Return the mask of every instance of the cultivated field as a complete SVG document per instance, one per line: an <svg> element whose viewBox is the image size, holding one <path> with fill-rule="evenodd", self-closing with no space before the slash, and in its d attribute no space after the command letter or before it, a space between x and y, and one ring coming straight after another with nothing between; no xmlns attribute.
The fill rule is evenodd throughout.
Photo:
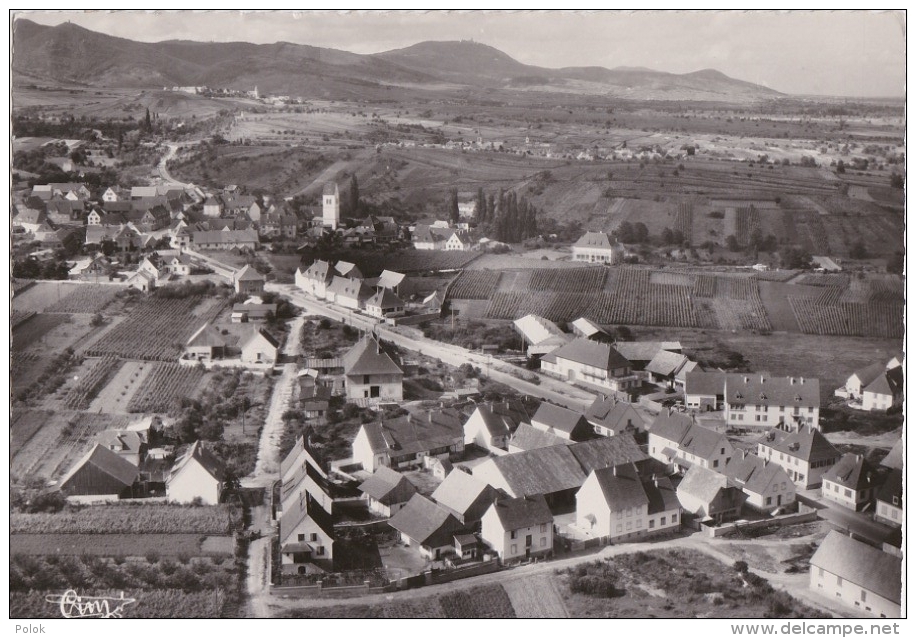
<svg viewBox="0 0 916 638"><path fill-rule="evenodd" d="M207 506L187 506L148 503L141 504L98 505L80 508L68 508L58 513L12 513L10 519L10 533L17 534L186 534L219 535L229 534L242 527L241 512L238 508L227 505Z"/></svg>
<svg viewBox="0 0 916 638"><path fill-rule="evenodd" d="M152 365L152 369L128 402L126 408L128 412L148 413L153 412L166 412L176 398L193 396L200 382L204 376L204 371L197 367L182 366L175 363L158 363Z"/></svg>
<svg viewBox="0 0 916 638"><path fill-rule="evenodd" d="M118 363L117 371L110 377L110 381L99 391L89 407L89 411L117 414L125 414L129 412L128 407L134 395L144 383L153 368L153 363L145 361L133 361L116 359L113 355L106 355L107 358L114 359Z"/></svg>

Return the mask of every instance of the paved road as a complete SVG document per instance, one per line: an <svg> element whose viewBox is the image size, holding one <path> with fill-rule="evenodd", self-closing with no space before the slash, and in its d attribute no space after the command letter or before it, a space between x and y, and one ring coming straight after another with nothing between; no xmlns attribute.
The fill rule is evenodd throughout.
<svg viewBox="0 0 916 638"><path fill-rule="evenodd" d="M866 540L879 547L894 529L872 519L870 514L854 512L836 503L822 498L817 490L808 490L801 496L805 502L817 508L819 518L826 520L839 529L846 532L851 532Z"/></svg>
<svg viewBox="0 0 916 638"><path fill-rule="evenodd" d="M158 169L161 179L166 182L181 188L186 188L189 184L184 183L174 179L167 169L167 162L174 158L177 153L178 145L171 143L167 143L168 151L161 159L158 166Z"/></svg>
<svg viewBox="0 0 916 638"><path fill-rule="evenodd" d="M362 330L374 332L379 338L401 348L429 356L450 365L459 366L467 363L480 368L485 376L513 388L518 392L554 402L572 409L583 410L591 404L595 395L557 380L538 375L540 381L537 385L520 378L516 375L531 377L534 373L493 358L453 345L425 338L415 330L379 323L376 319L316 300L291 284L280 284L268 283L265 289L281 294L311 314L316 314L349 324Z"/></svg>

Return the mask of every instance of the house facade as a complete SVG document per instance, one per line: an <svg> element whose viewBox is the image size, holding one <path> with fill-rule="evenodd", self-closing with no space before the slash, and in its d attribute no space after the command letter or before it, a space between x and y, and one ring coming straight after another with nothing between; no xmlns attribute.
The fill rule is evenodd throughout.
<svg viewBox="0 0 916 638"><path fill-rule="evenodd" d="M403 372L384 349L375 337L367 336L351 348L341 359L344 373L346 398L353 400L363 399L374 400L399 401L403 399Z"/></svg>
<svg viewBox="0 0 916 638"><path fill-rule="evenodd" d="M877 478L874 470L861 454L846 453L842 456L839 461L825 472L822 477L821 493L824 498L854 511L862 510L872 502L877 488Z"/></svg>
<svg viewBox="0 0 916 638"><path fill-rule="evenodd" d="M226 473L222 463L206 449L200 441L196 441L174 465L166 481L166 493L169 501L184 504L198 501L206 505L215 505L219 503L226 485Z"/></svg>
<svg viewBox="0 0 916 638"><path fill-rule="evenodd" d="M481 539L490 546L503 562L507 562L551 555L553 551L554 529L552 513L543 496L529 496L514 498L499 498L486 510L481 520Z"/></svg>
<svg viewBox="0 0 916 638"><path fill-rule="evenodd" d="M378 422L371 422L362 425L352 444L352 457L354 462L362 464L364 471L373 472L379 467L387 466L397 470L406 470L424 466L431 457L447 460L460 458L465 448L461 415L446 408L415 416L411 414Z"/></svg>
<svg viewBox="0 0 916 638"><path fill-rule="evenodd" d="M277 360L279 349L279 343L272 335L261 328L254 327L247 337L243 338L240 342L241 354L241 361L245 363L260 364L274 364Z"/></svg>
<svg viewBox="0 0 916 638"><path fill-rule="evenodd" d="M641 385L641 379L633 373L629 362L609 344L599 343L583 338L578 338L543 356L541 360L541 369L546 373L571 382L581 382L613 392L628 394Z"/></svg>
<svg viewBox="0 0 916 638"><path fill-rule="evenodd" d="M740 429L761 429L775 427L785 423L795 429L802 427L819 427L820 387L818 379L798 377L771 377L764 375L747 373L745 374L727 374L725 378L725 419L728 426Z"/></svg>
<svg viewBox="0 0 916 638"><path fill-rule="evenodd" d="M573 255L573 261L607 264L616 264L622 261L624 253L623 248L609 237L608 233L587 231L572 247Z"/></svg>
<svg viewBox="0 0 916 638"><path fill-rule="evenodd" d="M757 511L770 513L779 508L795 502L796 490L795 485L783 468L774 463L766 461L751 453L739 452L732 457L721 471L733 484L741 489L747 498L745 502L747 506Z"/></svg>
<svg viewBox="0 0 916 638"><path fill-rule="evenodd" d="M789 433L776 427L766 433L758 441L757 455L763 459L779 464L799 488L810 489L820 485L823 475L839 460L841 455L818 430L812 427Z"/></svg>
<svg viewBox="0 0 916 638"><path fill-rule="evenodd" d="M648 444L650 456L667 464L673 465L676 472L683 472L695 465L716 471L722 471L734 453L734 447L724 434L705 428L694 423L691 417L680 413L661 414L649 429Z"/></svg>
<svg viewBox="0 0 916 638"><path fill-rule="evenodd" d="M904 500L902 474L902 469L893 469L886 478L876 497L875 519L880 522L898 528L902 526L904 511Z"/></svg>

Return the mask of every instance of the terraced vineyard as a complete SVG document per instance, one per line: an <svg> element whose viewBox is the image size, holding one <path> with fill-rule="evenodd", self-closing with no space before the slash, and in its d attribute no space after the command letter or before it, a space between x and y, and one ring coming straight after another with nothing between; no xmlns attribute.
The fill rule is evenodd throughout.
<svg viewBox="0 0 916 638"><path fill-rule="evenodd" d="M735 235L740 245L745 246L750 245L752 236L755 230L760 230L760 222L759 213L755 206L751 206L736 209L736 222Z"/></svg>
<svg viewBox="0 0 916 638"><path fill-rule="evenodd" d="M84 284L73 287L75 289L57 302L49 307L44 311L50 313L70 313L77 314L81 313L92 314L102 311L108 304L112 302L121 288L116 286L95 284Z"/></svg>
<svg viewBox="0 0 916 638"><path fill-rule="evenodd" d="M588 293L603 288L607 275L607 270L603 268L577 268L575 269L538 269L533 271L529 285L529 289L533 291L544 291L574 293Z"/></svg>
<svg viewBox="0 0 916 638"><path fill-rule="evenodd" d="M686 240L692 242L693 216L693 205L688 202L678 203L678 207L675 219L675 230L680 231Z"/></svg>
<svg viewBox="0 0 916 638"><path fill-rule="evenodd" d="M681 286L650 283L650 270L626 268L619 270L618 289L612 293L600 293L590 308L585 312L586 316L600 323L639 324L678 327L693 327L697 325L696 313L688 287Z"/></svg>

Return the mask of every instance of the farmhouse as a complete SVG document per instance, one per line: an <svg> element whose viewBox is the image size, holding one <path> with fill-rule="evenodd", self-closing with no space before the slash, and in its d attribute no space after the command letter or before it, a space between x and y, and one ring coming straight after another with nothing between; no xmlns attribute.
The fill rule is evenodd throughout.
<svg viewBox="0 0 916 638"><path fill-rule="evenodd" d="M266 278L249 265L246 265L233 275L233 282L236 293L238 294L261 295L264 291L265 279Z"/></svg>
<svg viewBox="0 0 916 638"><path fill-rule="evenodd" d="M137 431L112 429L101 432L97 437L97 442L109 450L114 452L135 466L138 466L145 456L147 449L147 441L145 436Z"/></svg>
<svg viewBox="0 0 916 638"><path fill-rule="evenodd" d="M272 335L262 328L258 327L253 327L250 333L239 342L239 346L241 350L241 361L245 363L265 363L272 364L277 361L279 347L279 343Z"/></svg>
<svg viewBox="0 0 916 638"><path fill-rule="evenodd" d="M552 512L543 496L530 496L514 498L498 498L483 514L481 524L481 539L492 548L502 561L525 560L535 557L551 555L553 550L554 529Z"/></svg>
<svg viewBox="0 0 916 638"><path fill-rule="evenodd" d="M176 461L166 481L167 496L169 501L180 503L200 502L206 505L214 505L219 503L226 484L226 472L222 463L206 449L200 441L195 441L183 456Z"/></svg>
<svg viewBox="0 0 916 638"><path fill-rule="evenodd" d="M369 511L385 517L389 517L405 506L417 491L416 487L403 475L385 466L381 466L367 479L358 487L368 502Z"/></svg>
<svg viewBox="0 0 916 638"><path fill-rule="evenodd" d="M279 521L279 534L282 574L305 574L310 572L309 563L314 563L323 569L333 569L335 539L332 515L321 507L308 491L302 490L284 511Z"/></svg>
<svg viewBox="0 0 916 638"><path fill-rule="evenodd" d="M898 528L902 526L904 497L903 492L902 469L893 469L888 475L876 496L876 504L875 519L880 522Z"/></svg>
<svg viewBox="0 0 916 638"><path fill-rule="evenodd" d="M861 454L846 453L842 456L839 461L823 474L821 491L824 498L854 511L862 510L870 504L877 488L877 482L874 470Z"/></svg>
<svg viewBox="0 0 916 638"><path fill-rule="evenodd" d="M593 470L576 495L576 527L593 537L601 538L606 543L639 538L652 534L679 529L681 508L673 486L667 477L641 476L634 464L622 464Z"/></svg>
<svg viewBox="0 0 916 638"><path fill-rule="evenodd" d="M391 517L388 524L399 533L402 542L417 547L421 556L429 560L439 560L443 557L455 553L453 536L465 532L465 526L447 510L434 502L419 494L415 494L407 504Z"/></svg>
<svg viewBox="0 0 916 638"><path fill-rule="evenodd" d="M196 249L203 249L230 250L234 249L243 250L256 250L259 244L257 232L253 230L210 230L192 232L191 243Z"/></svg>
<svg viewBox="0 0 916 638"><path fill-rule="evenodd" d="M884 618L898 618L901 614L902 558L881 551L832 529L810 559L810 577L809 587L814 591L833 600L839 600L858 614L865 613Z"/></svg>
<svg viewBox="0 0 916 638"><path fill-rule="evenodd" d="M624 252L623 247L613 241L606 233L588 231L572 246L573 256L573 261L579 261L592 263L615 264L622 262Z"/></svg>
<svg viewBox="0 0 916 638"><path fill-rule="evenodd" d="M341 359L345 381L346 398L353 400L361 399L399 401L403 399L403 371L393 360L374 336L366 336L343 355Z"/></svg>
<svg viewBox="0 0 916 638"><path fill-rule="evenodd" d="M493 487L463 471L451 471L431 495L432 499L447 510L466 526L471 527L480 521L484 513L498 496L498 492Z"/></svg>
<svg viewBox="0 0 916 638"><path fill-rule="evenodd" d="M733 484L722 474L697 465L690 468L678 486L676 492L682 508L702 520L711 519L720 524L724 521L737 518L747 497L740 488Z"/></svg>
<svg viewBox="0 0 916 638"><path fill-rule="evenodd" d="M387 466L399 470L422 466L428 456L443 459L458 458L464 451L464 440L461 416L457 412L450 410L428 411L425 416L408 415L362 425L352 444L354 462L362 464L364 470L374 472L379 466Z"/></svg>
<svg viewBox="0 0 916 638"><path fill-rule="evenodd" d="M675 472L683 472L695 465L721 472L735 452L733 446L724 434L696 425L690 416L678 413L660 414L649 430L649 453L652 458L673 465Z"/></svg>
<svg viewBox="0 0 916 638"><path fill-rule="evenodd" d="M841 455L818 430L812 427L807 427L791 433L778 428L770 429L758 442L758 456L781 466L797 486L803 489L810 489L820 485L823 475L839 460Z"/></svg>
<svg viewBox="0 0 916 638"><path fill-rule="evenodd" d="M650 373L650 380L654 383L671 388L677 387L683 388L686 381L686 375L697 368L697 363L690 360L682 354L659 350L650 362L646 365L645 370Z"/></svg>
<svg viewBox="0 0 916 638"><path fill-rule="evenodd" d="M746 504L757 511L770 512L795 501L795 486L784 470L777 464L768 462L753 454L739 450L728 462L724 469L720 470L735 486L740 488L747 497Z"/></svg>
<svg viewBox="0 0 916 638"><path fill-rule="evenodd" d="M580 443L537 448L532 450L490 458L473 468L473 475L514 497L538 495L544 495L552 509L559 510L574 505L574 496L592 470L617 464L632 462L640 463L648 459L629 435L622 434L611 438L602 438Z"/></svg>
<svg viewBox="0 0 916 638"><path fill-rule="evenodd" d="M528 420L528 416L520 402L515 401L491 402L477 405L471 415L464 424L465 445L473 444L484 450L492 451L496 449L502 451L507 449L509 437L519 426L522 422Z"/></svg>
<svg viewBox="0 0 916 638"><path fill-rule="evenodd" d="M613 436L619 433L624 432L634 435L645 432L645 421L634 408L632 404L620 401L615 397L608 397L600 394L595 399L585 414L585 418L593 426L595 433L604 436Z"/></svg>
<svg viewBox="0 0 916 638"><path fill-rule="evenodd" d="M630 364L615 348L608 344L599 343L583 338L579 338L550 352L541 359L541 369L546 373L573 382L582 382L608 390L625 394L641 385L641 379L632 373Z"/></svg>
<svg viewBox="0 0 916 638"><path fill-rule="evenodd" d="M667 351L681 354L682 346L679 341L641 341L637 342L627 341L618 341L614 343L614 347L623 357L629 361L633 370L644 370L646 367L660 351Z"/></svg>
<svg viewBox="0 0 916 638"><path fill-rule="evenodd" d="M582 441L593 437L593 428L582 414L568 409L545 402L542 402L535 414L531 419L531 425L535 428L561 438L573 441Z"/></svg>
<svg viewBox="0 0 916 638"><path fill-rule="evenodd" d="M354 310L359 310L365 307L366 303L373 295L372 289L361 279L334 276L333 280L326 290L326 299L330 302Z"/></svg>
<svg viewBox="0 0 916 638"><path fill-rule="evenodd" d="M886 365L879 363L875 363L855 371L847 380L843 387L836 390L835 394L844 398L861 401L865 388L880 376L886 372Z"/></svg>
<svg viewBox="0 0 916 638"><path fill-rule="evenodd" d="M738 428L762 428L778 426L784 424L796 430L805 426L819 428L820 388L818 379L810 379L791 377L770 377L764 374L727 374L725 380L725 419L728 426Z"/></svg>
<svg viewBox="0 0 916 638"><path fill-rule="evenodd" d="M189 339L186 345L186 351L185 358L192 358L201 361L206 361L223 358L225 355L226 341L220 333L213 325L208 322L196 331Z"/></svg>
<svg viewBox="0 0 916 638"><path fill-rule="evenodd" d="M110 501L133 497L139 489L139 472L137 466L98 442L84 457L80 459L66 475L59 480L58 487L62 494L70 501L86 503Z"/></svg>

